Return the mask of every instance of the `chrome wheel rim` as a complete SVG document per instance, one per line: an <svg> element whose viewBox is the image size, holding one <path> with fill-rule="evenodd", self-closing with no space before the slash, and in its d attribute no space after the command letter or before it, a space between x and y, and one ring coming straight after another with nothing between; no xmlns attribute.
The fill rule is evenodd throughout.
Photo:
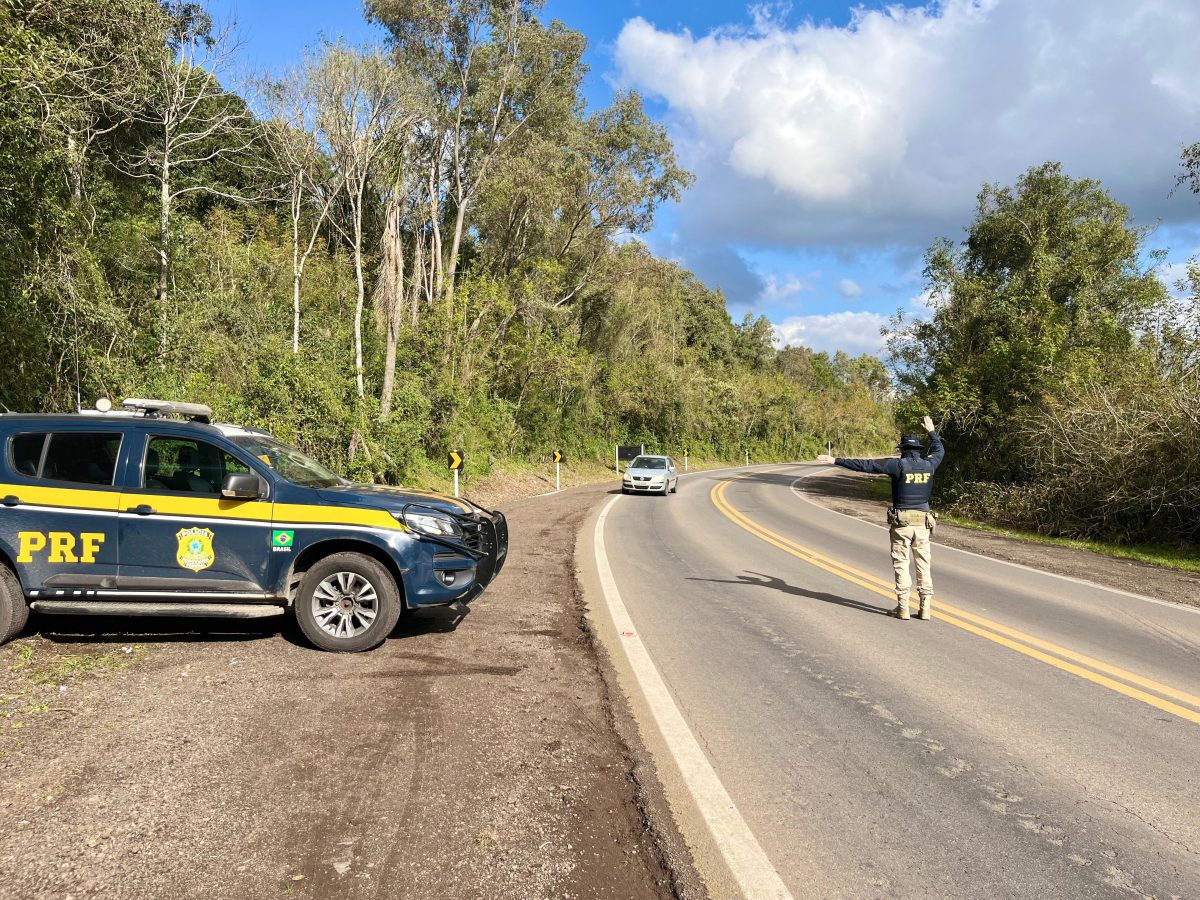
<svg viewBox="0 0 1200 900"><path fill-rule="evenodd" d="M312 596L312 614L318 626L326 633L336 638L352 638L362 634L370 629L379 612L379 597L373 585L364 577L357 573L344 571L331 574L319 583Z"/></svg>

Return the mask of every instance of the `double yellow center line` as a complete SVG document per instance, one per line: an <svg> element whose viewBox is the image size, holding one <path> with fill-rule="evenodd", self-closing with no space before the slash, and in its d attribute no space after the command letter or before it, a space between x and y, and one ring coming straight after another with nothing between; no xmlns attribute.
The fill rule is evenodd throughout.
<svg viewBox="0 0 1200 900"><path fill-rule="evenodd" d="M1037 660L1200 725L1200 697L1144 677L947 604L938 599L933 612L935 618ZM734 508L725 496L729 484L750 476L741 475L716 483L710 494L712 502L721 513L740 527L769 544L823 570L891 600L896 599L893 583L864 572L806 547L755 522Z"/></svg>

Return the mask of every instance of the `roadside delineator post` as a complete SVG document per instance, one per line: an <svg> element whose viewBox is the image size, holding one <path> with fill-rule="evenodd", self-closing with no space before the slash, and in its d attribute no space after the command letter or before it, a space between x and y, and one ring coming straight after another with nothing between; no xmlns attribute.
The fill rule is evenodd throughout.
<svg viewBox="0 0 1200 900"><path fill-rule="evenodd" d="M561 465L565 459L564 454L559 450L553 450L553 457L556 469L556 492L561 491Z"/></svg>
<svg viewBox="0 0 1200 900"><path fill-rule="evenodd" d="M453 473L454 480L453 497L459 498L459 473L465 460L465 453L462 451L456 451L452 450L448 452L448 466Z"/></svg>
<svg viewBox="0 0 1200 900"><path fill-rule="evenodd" d="M689 458L689 451L685 448L683 452L684 465L685 473L688 472Z"/></svg>
<svg viewBox="0 0 1200 900"><path fill-rule="evenodd" d="M745 456L745 465L749 467L750 461L750 452L747 447L744 452Z"/></svg>

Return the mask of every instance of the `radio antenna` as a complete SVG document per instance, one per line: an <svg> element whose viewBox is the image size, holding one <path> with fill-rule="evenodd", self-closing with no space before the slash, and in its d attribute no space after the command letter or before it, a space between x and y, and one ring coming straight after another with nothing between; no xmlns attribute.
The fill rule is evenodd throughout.
<svg viewBox="0 0 1200 900"><path fill-rule="evenodd" d="M78 318L78 296L72 286L71 291L75 338L74 343L74 365L76 409L77 413L82 413L80 364L79 359L79 344L80 336Z"/></svg>

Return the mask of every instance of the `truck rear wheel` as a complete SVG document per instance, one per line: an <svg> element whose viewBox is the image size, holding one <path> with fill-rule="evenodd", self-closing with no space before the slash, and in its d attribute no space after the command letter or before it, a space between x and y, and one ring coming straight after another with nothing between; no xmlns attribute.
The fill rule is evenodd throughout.
<svg viewBox="0 0 1200 900"><path fill-rule="evenodd" d="M397 624L402 608L401 593L391 573L380 563L367 555L343 551L316 562L305 574L294 603L294 615L298 625L308 640L320 649L337 652L359 652L372 649L382 644Z"/></svg>
<svg viewBox="0 0 1200 900"><path fill-rule="evenodd" d="M0 562L0 645L16 637L24 628L28 620L29 610L18 577L5 565Z"/></svg>

